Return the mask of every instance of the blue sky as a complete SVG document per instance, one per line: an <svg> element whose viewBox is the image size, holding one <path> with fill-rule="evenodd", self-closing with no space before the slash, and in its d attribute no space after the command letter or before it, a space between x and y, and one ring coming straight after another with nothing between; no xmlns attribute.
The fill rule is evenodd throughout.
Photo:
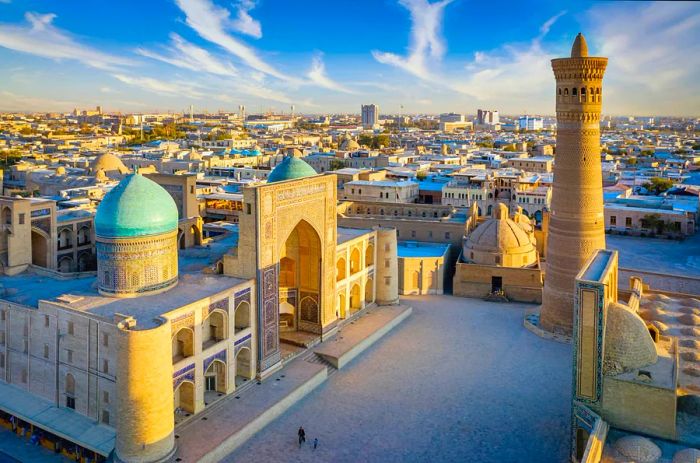
<svg viewBox="0 0 700 463"><path fill-rule="evenodd" d="M0 110L68 110L101 104L108 110L135 111L179 111L191 104L198 110L233 110L244 103L250 112L272 109L286 112L293 103L299 113L358 112L360 103L378 102L383 112L398 112L402 104L406 113L475 112L477 108L497 108L503 113L552 114L554 80L548 60L568 55L573 38L580 31L586 35L592 54L610 57L605 83L604 112L609 114L700 115L700 3L582 2L543 1L491 2L464 0L187 0L96 1L0 0Z"/></svg>

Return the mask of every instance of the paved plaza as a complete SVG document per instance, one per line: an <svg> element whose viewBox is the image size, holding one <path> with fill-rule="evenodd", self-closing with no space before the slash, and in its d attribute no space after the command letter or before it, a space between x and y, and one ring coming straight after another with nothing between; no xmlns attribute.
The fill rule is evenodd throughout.
<svg viewBox="0 0 700 463"><path fill-rule="evenodd" d="M700 232L681 241L674 240L615 235L606 235L606 245L607 249L619 251L619 263L620 267L644 270L654 272L676 274L696 277L700 277Z"/></svg>
<svg viewBox="0 0 700 463"><path fill-rule="evenodd" d="M521 462L560 462L568 459L571 377L571 346L541 339L522 327L523 313L534 306L522 304L502 304L448 296L422 296L402 299L414 308L413 314L393 331L226 458L226 462L258 460L273 462L412 462L438 461ZM300 424L307 430L307 444L299 449L295 438ZM313 451L311 444L316 436L319 440L319 448Z"/></svg>

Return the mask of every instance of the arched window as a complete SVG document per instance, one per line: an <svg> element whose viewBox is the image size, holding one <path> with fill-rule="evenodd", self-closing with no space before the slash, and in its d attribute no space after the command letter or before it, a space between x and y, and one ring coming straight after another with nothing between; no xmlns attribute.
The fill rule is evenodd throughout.
<svg viewBox="0 0 700 463"><path fill-rule="evenodd" d="M565 88L564 91L564 95L567 96L569 95L569 91L568 88Z"/></svg>
<svg viewBox="0 0 700 463"><path fill-rule="evenodd" d="M561 95L561 89L559 89L559 95Z"/></svg>
<svg viewBox="0 0 700 463"><path fill-rule="evenodd" d="M573 88L572 91L572 95L575 96L577 95L577 88Z"/></svg>
<svg viewBox="0 0 700 463"><path fill-rule="evenodd" d="M346 263L345 259L341 257L341 258L338 259L336 266L337 271L336 272L336 280L339 281L345 279L346 275Z"/></svg>

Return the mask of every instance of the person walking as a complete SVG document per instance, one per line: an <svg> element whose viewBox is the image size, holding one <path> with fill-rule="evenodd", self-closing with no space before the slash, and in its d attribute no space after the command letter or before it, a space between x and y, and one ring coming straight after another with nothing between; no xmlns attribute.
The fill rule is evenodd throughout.
<svg viewBox="0 0 700 463"><path fill-rule="evenodd" d="M318 438L314 438L313 447L314 451L317 448L318 444Z"/></svg>
<svg viewBox="0 0 700 463"><path fill-rule="evenodd" d="M304 444L305 440L305 431L301 425L298 431L298 435L299 447L301 448L303 442Z"/></svg>

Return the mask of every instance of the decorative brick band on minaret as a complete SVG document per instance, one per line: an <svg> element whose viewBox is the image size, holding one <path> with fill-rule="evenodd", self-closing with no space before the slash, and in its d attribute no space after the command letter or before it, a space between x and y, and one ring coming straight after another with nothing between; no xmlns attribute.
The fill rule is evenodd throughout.
<svg viewBox="0 0 700 463"><path fill-rule="evenodd" d="M600 147L600 118L602 98L602 81L608 58L589 57L585 38L579 33L573 45L570 58L552 59L552 66L556 81L557 134L551 212L548 233L545 280L542 308L540 314L540 326L547 331L569 335L572 333L575 277L595 249L605 249L604 217Z"/></svg>

